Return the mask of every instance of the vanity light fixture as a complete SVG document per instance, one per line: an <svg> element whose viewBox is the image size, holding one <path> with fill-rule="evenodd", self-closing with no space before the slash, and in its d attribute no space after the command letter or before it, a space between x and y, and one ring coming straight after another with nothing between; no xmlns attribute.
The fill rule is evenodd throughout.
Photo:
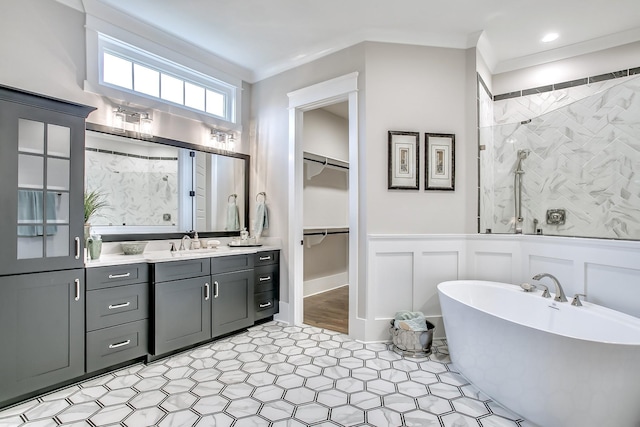
<svg viewBox="0 0 640 427"><path fill-rule="evenodd" d="M149 113L139 113L139 131L142 137L149 138L153 137L152 126L152 120L149 115Z"/></svg>
<svg viewBox="0 0 640 427"><path fill-rule="evenodd" d="M235 138L233 132L226 132L215 129L211 129L210 138L212 142L213 147L219 149L229 151L234 151L235 147Z"/></svg>
<svg viewBox="0 0 640 427"><path fill-rule="evenodd" d="M125 132L126 114L125 110L120 107L113 110L113 117L112 124L113 130L117 132L123 133Z"/></svg>
<svg viewBox="0 0 640 427"><path fill-rule="evenodd" d="M153 136L152 129L152 120L150 114L147 112L126 109L121 106L119 106L113 110L113 119L112 126L114 131L124 133L126 130L127 123L131 123L134 127L135 130L139 132L141 137L150 138Z"/></svg>

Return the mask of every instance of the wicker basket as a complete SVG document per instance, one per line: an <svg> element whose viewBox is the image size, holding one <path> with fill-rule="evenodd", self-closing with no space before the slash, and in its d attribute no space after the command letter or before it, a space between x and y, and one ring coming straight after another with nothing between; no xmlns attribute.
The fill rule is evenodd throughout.
<svg viewBox="0 0 640 427"><path fill-rule="evenodd" d="M433 340L433 334L435 327L432 323L426 321L427 327L427 331L414 331L401 329L394 327L394 320L391 320L389 331L390 332L395 351L405 356L412 357L425 357L431 354L431 348Z"/></svg>

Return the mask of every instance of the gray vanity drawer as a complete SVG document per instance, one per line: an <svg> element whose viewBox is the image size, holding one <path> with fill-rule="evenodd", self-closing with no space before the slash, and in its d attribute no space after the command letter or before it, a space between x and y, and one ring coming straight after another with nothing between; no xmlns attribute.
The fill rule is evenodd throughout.
<svg viewBox="0 0 640 427"><path fill-rule="evenodd" d="M149 286L146 282L141 284L129 285L111 288L89 291L86 294L86 330L90 331L148 318L149 314Z"/></svg>
<svg viewBox="0 0 640 427"><path fill-rule="evenodd" d="M230 256L211 257L211 268L212 274L216 274L244 270L253 268L253 257L250 255L234 255Z"/></svg>
<svg viewBox="0 0 640 427"><path fill-rule="evenodd" d="M86 333L86 368L87 372L91 372L114 365L141 357L148 353L148 323L146 319L108 328L92 332Z"/></svg>
<svg viewBox="0 0 640 427"><path fill-rule="evenodd" d="M279 262L279 251L269 251L259 252L253 255L254 257L254 266L259 266L264 265L275 264Z"/></svg>
<svg viewBox="0 0 640 427"><path fill-rule="evenodd" d="M256 293L254 298L255 306L255 316L254 320L260 320L273 315L273 314L278 313L278 301L275 290L271 291Z"/></svg>
<svg viewBox="0 0 640 427"><path fill-rule="evenodd" d="M273 265L269 265L257 267L254 270L255 284L254 288L256 293L274 290L273 289L278 286L279 264L275 264Z"/></svg>
<svg viewBox="0 0 640 427"><path fill-rule="evenodd" d="M136 283L147 283L149 278L149 265L145 263L133 264L87 268L86 271L86 284L87 290L99 289Z"/></svg>
<svg viewBox="0 0 640 427"><path fill-rule="evenodd" d="M154 282L156 283L196 277L206 276L210 274L210 258L200 258L191 260L163 262L155 264L154 275Z"/></svg>

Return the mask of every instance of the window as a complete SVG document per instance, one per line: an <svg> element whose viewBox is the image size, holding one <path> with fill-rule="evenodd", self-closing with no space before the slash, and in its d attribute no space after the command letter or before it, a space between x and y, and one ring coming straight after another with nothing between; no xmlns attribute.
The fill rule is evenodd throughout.
<svg viewBox="0 0 640 427"><path fill-rule="evenodd" d="M152 98L190 110L207 114L229 122L235 123L234 107L237 87L183 66L102 34L99 34L99 84L120 90Z"/></svg>

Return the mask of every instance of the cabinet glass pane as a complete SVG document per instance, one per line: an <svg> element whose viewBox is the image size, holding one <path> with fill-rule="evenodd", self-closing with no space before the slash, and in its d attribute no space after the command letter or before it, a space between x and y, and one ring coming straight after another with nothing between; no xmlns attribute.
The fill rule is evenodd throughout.
<svg viewBox="0 0 640 427"><path fill-rule="evenodd" d="M65 159L64 159L47 158L47 188L50 189L69 190L70 161Z"/></svg>
<svg viewBox="0 0 640 427"><path fill-rule="evenodd" d="M71 128L57 125L49 124L47 126L48 131L47 146L47 154L51 156L56 156L70 158L70 129Z"/></svg>
<svg viewBox="0 0 640 427"><path fill-rule="evenodd" d="M27 152L44 154L44 123L25 119L19 119L18 138L18 148L20 152Z"/></svg>
<svg viewBox="0 0 640 427"><path fill-rule="evenodd" d="M43 191L31 190L18 190L18 214L17 218L19 224L42 224L43 220L43 213L45 208L44 193ZM38 235L35 230L32 233L22 234L19 231L18 235L22 235L33 236ZM26 232L26 227L21 230Z"/></svg>
<svg viewBox="0 0 640 427"><path fill-rule="evenodd" d="M52 224L69 223L69 193L59 192L48 192L47 195L46 218L46 223Z"/></svg>
<svg viewBox="0 0 640 427"><path fill-rule="evenodd" d="M18 186L25 188L34 188L41 189L44 185L44 180L43 171L44 167L43 157L24 154L19 154L18 161Z"/></svg>
<svg viewBox="0 0 640 427"><path fill-rule="evenodd" d="M42 235L42 226L35 227L31 226L18 226L17 253L17 258L22 259L43 258L43 238L40 236L31 236L35 232L36 234L39 229Z"/></svg>
<svg viewBox="0 0 640 427"><path fill-rule="evenodd" d="M46 257L69 256L69 225L59 225L57 226L47 225L46 252Z"/></svg>

